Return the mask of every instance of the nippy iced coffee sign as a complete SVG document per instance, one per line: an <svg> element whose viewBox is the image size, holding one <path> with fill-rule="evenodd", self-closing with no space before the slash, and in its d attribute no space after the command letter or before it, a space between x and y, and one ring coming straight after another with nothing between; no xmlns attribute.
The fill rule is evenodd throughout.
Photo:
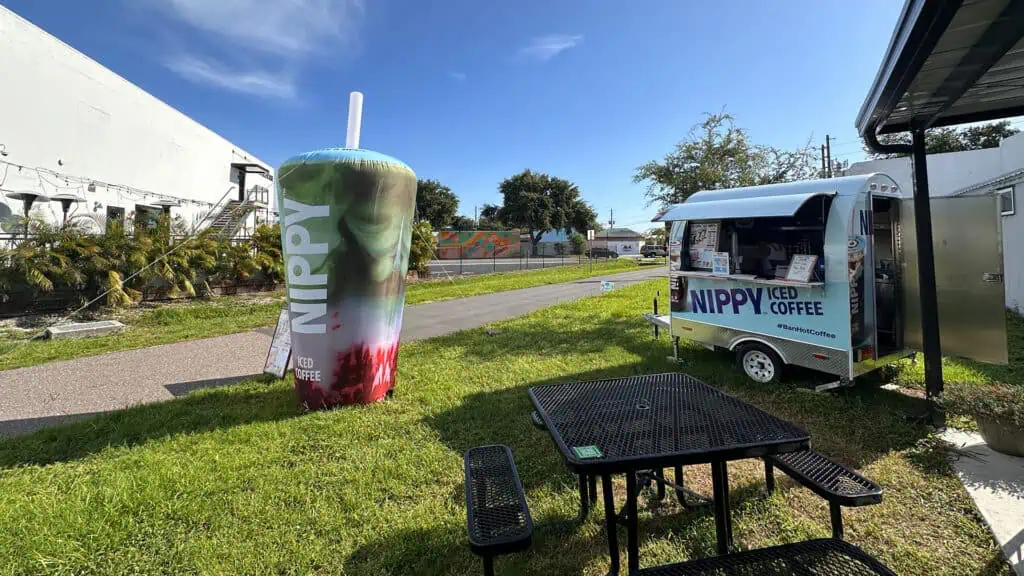
<svg viewBox="0 0 1024 576"><path fill-rule="evenodd" d="M679 276L673 279L673 290L685 298L680 309L673 307L672 316L728 328L833 347L845 346L842 339L849 333L847 299L841 290L829 290L823 286L787 286L765 285L740 279L732 280L726 284L719 280Z"/></svg>

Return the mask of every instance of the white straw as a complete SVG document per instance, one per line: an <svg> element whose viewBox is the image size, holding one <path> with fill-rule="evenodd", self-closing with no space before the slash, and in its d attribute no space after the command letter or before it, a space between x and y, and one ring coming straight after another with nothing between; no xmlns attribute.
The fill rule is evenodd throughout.
<svg viewBox="0 0 1024 576"><path fill-rule="evenodd" d="M347 133L346 142L346 148L355 149L359 148L360 135L361 129L361 120L363 100L363 94L360 92L351 92L349 104Z"/></svg>

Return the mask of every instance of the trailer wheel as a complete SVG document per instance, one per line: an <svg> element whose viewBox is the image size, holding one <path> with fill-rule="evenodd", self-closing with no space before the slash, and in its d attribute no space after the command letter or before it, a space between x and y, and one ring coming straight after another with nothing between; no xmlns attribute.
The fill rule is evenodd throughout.
<svg viewBox="0 0 1024 576"><path fill-rule="evenodd" d="M777 382L780 378L783 365L781 358L770 347L757 343L750 343L739 346L736 352L737 361L740 367L750 379L761 384L769 384Z"/></svg>

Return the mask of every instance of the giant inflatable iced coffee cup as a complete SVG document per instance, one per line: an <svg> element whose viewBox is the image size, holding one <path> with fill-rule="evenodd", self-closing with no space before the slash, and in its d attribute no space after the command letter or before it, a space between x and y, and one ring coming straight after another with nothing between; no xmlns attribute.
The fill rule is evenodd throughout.
<svg viewBox="0 0 1024 576"><path fill-rule="evenodd" d="M371 151L348 148L332 148L300 155L285 161L278 170L277 189L286 270L296 390L301 401L312 410L344 404L377 402L394 387L416 191L416 176L409 167L394 158Z"/></svg>

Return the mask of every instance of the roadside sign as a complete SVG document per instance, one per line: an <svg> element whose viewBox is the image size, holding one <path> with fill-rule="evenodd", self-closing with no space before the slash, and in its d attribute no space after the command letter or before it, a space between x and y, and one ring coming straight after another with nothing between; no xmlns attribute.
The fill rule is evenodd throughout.
<svg viewBox="0 0 1024 576"><path fill-rule="evenodd" d="M285 308L280 312L278 321L273 336L272 341L263 372L269 374L273 375L278 378L283 378L288 368L292 350L288 310Z"/></svg>
<svg viewBox="0 0 1024 576"><path fill-rule="evenodd" d="M595 231L591 229L587 231L587 240L590 241L594 240L595 235Z"/></svg>

